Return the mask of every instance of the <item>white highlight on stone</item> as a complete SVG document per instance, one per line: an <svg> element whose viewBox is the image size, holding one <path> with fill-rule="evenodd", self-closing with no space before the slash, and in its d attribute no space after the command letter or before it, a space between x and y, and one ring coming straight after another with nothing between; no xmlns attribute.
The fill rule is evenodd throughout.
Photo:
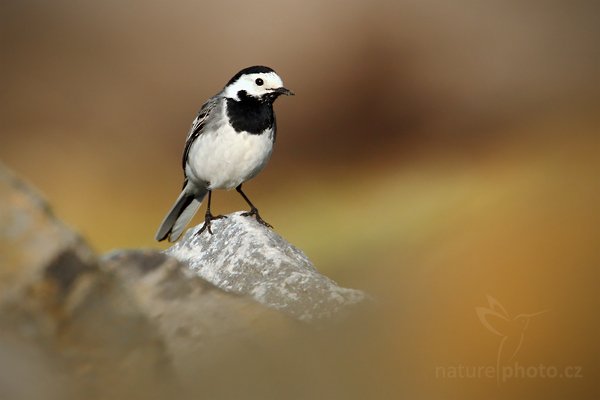
<svg viewBox="0 0 600 400"><path fill-rule="evenodd" d="M189 229L181 240L168 249L166 253L186 263L193 272L220 288L227 291L251 297L264 305L281 311L303 321L309 321L333 317L347 307L363 301L367 296L359 290L340 287L332 280L319 273L303 252L288 242L274 231L261 225L253 217L245 217L236 212L225 219L215 220L211 223L214 236L205 231L200 235L195 235L202 225Z"/></svg>

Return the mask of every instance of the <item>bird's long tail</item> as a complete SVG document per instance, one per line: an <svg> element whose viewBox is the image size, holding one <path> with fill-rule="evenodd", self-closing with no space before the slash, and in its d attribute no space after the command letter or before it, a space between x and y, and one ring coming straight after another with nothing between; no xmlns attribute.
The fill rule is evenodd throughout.
<svg viewBox="0 0 600 400"><path fill-rule="evenodd" d="M188 190L186 185L173 206L162 222L155 236L156 240L161 241L167 239L171 242L178 240L187 225L196 213L208 191L206 188L200 191L192 192Z"/></svg>

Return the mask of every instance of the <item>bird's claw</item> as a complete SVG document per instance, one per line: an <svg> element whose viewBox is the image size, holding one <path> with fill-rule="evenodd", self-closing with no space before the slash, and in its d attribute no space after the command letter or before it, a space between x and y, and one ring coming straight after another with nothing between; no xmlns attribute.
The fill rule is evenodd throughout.
<svg viewBox="0 0 600 400"><path fill-rule="evenodd" d="M254 216L257 222L258 222L262 225L268 228L273 228L273 226L268 223L261 218L259 214L258 209L254 208L253 207L250 211L242 213L241 216L245 216L246 217L250 216Z"/></svg>
<svg viewBox="0 0 600 400"><path fill-rule="evenodd" d="M206 230L212 235L213 233L211 228L211 224L212 220L227 218L228 217L224 215L220 215L214 216L211 214L207 213L205 216L205 222L202 227L196 234L196 235L200 235L201 234Z"/></svg>

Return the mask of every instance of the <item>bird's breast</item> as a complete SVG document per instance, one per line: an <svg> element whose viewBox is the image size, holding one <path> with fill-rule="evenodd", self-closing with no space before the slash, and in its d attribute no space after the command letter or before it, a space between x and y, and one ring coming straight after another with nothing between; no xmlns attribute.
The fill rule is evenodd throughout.
<svg viewBox="0 0 600 400"><path fill-rule="evenodd" d="M254 177L264 168L270 157L273 149L274 127L268 128L260 134L238 131L230 124L224 124L214 130L203 132L192 145L186 167L186 174L188 178L202 182L208 182L210 189L231 189Z"/></svg>

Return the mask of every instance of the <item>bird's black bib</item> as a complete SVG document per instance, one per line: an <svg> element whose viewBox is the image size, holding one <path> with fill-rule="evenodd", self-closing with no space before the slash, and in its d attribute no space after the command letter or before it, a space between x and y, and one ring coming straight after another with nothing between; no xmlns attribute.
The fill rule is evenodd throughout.
<svg viewBox="0 0 600 400"><path fill-rule="evenodd" d="M252 96L247 95L245 91L238 92L239 101L227 97L227 113L231 126L238 132L246 131L251 134L261 134L266 130L274 126L274 114L271 99L258 99Z"/></svg>

